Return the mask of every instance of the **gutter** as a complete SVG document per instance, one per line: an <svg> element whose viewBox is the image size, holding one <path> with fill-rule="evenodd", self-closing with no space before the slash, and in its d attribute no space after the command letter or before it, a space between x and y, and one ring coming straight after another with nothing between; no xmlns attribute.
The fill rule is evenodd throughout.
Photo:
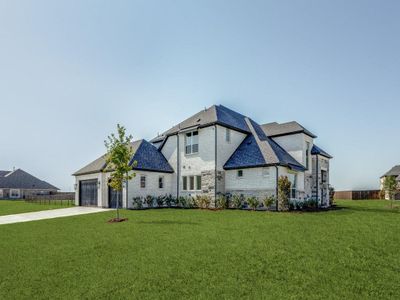
<svg viewBox="0 0 400 300"><path fill-rule="evenodd" d="M215 131L215 167L214 190L215 195L214 196L214 207L216 207L217 188L217 125L214 125Z"/></svg>
<svg viewBox="0 0 400 300"><path fill-rule="evenodd" d="M275 199L276 205L276 211L278 211L278 188L279 174L279 170L278 165L275 165L276 171L276 201Z"/></svg>

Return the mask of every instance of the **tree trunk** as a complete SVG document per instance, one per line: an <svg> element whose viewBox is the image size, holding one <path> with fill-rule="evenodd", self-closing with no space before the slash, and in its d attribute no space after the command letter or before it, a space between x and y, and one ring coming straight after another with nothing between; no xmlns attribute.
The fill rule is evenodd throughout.
<svg viewBox="0 0 400 300"><path fill-rule="evenodd" d="M116 205L117 215L117 220L119 220L119 191L117 191L117 201Z"/></svg>

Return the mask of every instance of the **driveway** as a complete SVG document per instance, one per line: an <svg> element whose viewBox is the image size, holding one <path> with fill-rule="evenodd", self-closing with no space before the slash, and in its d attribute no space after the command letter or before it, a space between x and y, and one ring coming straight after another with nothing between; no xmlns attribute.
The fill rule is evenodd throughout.
<svg viewBox="0 0 400 300"><path fill-rule="evenodd" d="M32 221L65 217L80 215L95 213L108 211L109 209L93 207L70 207L72 208L67 208L41 211L26 213L16 214L10 215L0 216L0 224L8 224Z"/></svg>

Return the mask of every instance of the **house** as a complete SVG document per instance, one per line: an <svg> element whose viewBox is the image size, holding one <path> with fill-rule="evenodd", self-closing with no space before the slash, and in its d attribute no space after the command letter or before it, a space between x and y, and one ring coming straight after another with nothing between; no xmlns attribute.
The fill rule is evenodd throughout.
<svg viewBox="0 0 400 300"><path fill-rule="evenodd" d="M400 165L397 165L395 166L383 175L380 178L381 191L383 188L383 183L386 177L395 177L398 183L399 190L400 188ZM399 192L395 194L395 198L396 200L400 200L400 192ZM384 197L388 200L389 199L389 195L387 192Z"/></svg>
<svg viewBox="0 0 400 300"><path fill-rule="evenodd" d="M21 169L17 169L13 171L0 171L0 199L19 199L27 197L33 195L44 195L55 194L60 189L46 182L41 180L26 172Z"/></svg>
<svg viewBox="0 0 400 300"><path fill-rule="evenodd" d="M215 105L199 112L149 141L143 140L133 142L134 155L131 162L137 161L137 165L133 168L136 176L125 184L121 197L121 205L128 208L132 207L132 198L149 195L156 196L170 194L176 197L184 196L207 195L214 199L221 194L237 194L245 196L255 196L261 199L268 195L277 195L277 181L280 176L287 176L292 184L291 197L298 199L314 198L319 200L320 206L329 206L329 162L332 157L314 143L316 136L297 122L259 124L250 118L221 105ZM116 192L110 189L107 184L110 174L105 172L105 156L102 156L75 173L76 205L90 205L104 207L114 207L116 203L115 199Z"/></svg>

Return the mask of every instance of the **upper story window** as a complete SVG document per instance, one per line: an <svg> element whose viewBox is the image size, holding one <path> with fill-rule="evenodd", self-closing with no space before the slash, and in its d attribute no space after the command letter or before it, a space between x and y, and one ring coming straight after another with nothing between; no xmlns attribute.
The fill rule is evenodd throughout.
<svg viewBox="0 0 400 300"><path fill-rule="evenodd" d="M238 178L242 178L243 176L243 170L238 170L237 172L237 176Z"/></svg>
<svg viewBox="0 0 400 300"><path fill-rule="evenodd" d="M198 135L198 131L193 131L185 134L185 154L191 154L198 153L199 149L199 142Z"/></svg>
<svg viewBox="0 0 400 300"><path fill-rule="evenodd" d="M140 187L142 188L146 188L146 176L142 175L140 177Z"/></svg>
<svg viewBox="0 0 400 300"><path fill-rule="evenodd" d="M305 164L307 170L308 168L309 170L309 166L310 150L310 142L306 142L306 166Z"/></svg>
<svg viewBox="0 0 400 300"><path fill-rule="evenodd" d="M158 183L159 189L163 189L164 187L164 178L165 177L161 176L160 175Z"/></svg>
<svg viewBox="0 0 400 300"><path fill-rule="evenodd" d="M231 142L231 130L228 128L226 128L225 137L226 142L229 143Z"/></svg>

